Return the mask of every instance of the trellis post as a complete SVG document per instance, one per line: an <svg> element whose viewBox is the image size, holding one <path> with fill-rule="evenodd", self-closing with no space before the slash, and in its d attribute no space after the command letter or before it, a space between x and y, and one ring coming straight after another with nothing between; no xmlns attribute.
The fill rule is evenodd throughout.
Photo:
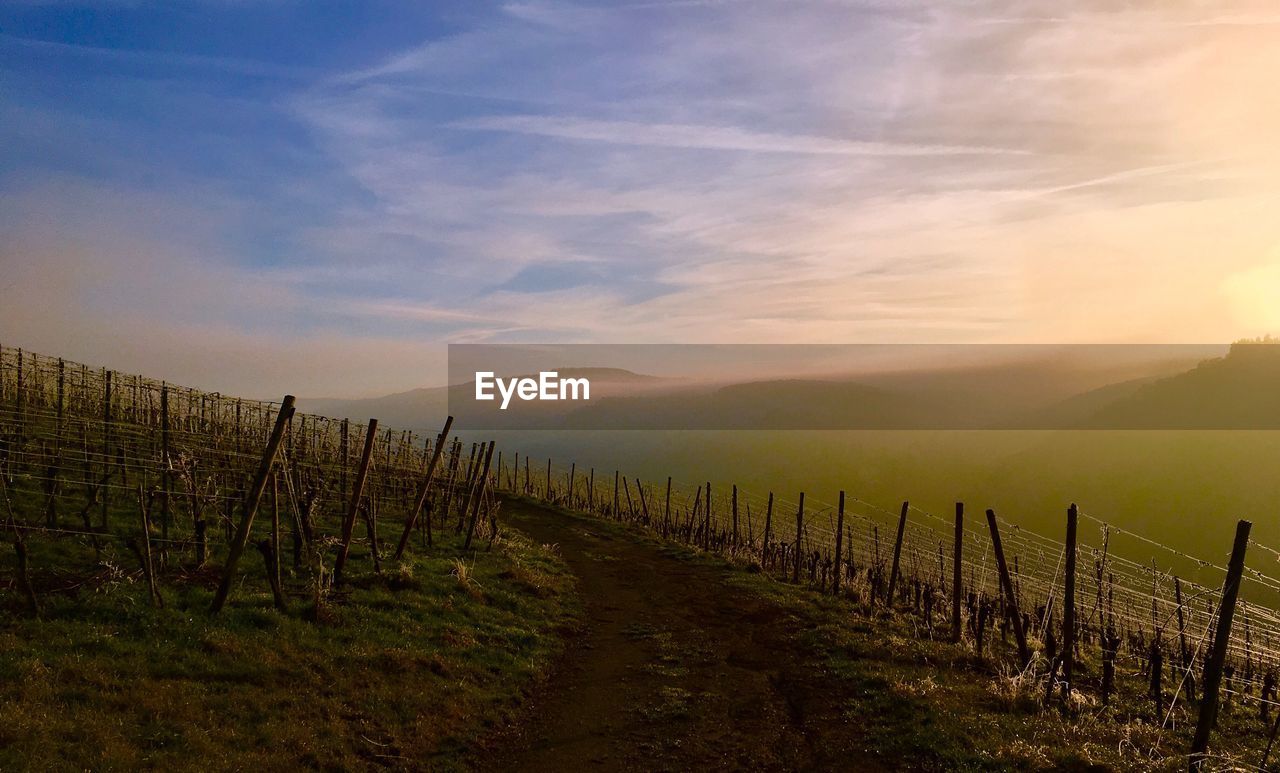
<svg viewBox="0 0 1280 773"><path fill-rule="evenodd" d="M215 614L221 611L228 597L236 568L248 538L256 511L277 455L285 429L294 412L294 395L285 395L278 412L273 430L246 498L242 517L229 549L221 581L213 600L210 610Z"/></svg>

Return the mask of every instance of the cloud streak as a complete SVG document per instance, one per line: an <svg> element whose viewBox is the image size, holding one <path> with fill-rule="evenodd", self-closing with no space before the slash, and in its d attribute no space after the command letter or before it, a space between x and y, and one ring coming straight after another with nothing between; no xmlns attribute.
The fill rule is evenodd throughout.
<svg viewBox="0 0 1280 773"><path fill-rule="evenodd" d="M452 123L449 128L505 132L624 145L767 153L860 156L1026 155L1022 150L978 146L917 144L852 140L814 136L758 132L736 127L593 120L569 116L502 115L476 118Z"/></svg>
<svg viewBox="0 0 1280 773"><path fill-rule="evenodd" d="M8 274L35 289L2 320L52 350L69 349L21 318L70 296L78 299L53 328L66 341L107 341L105 319L137 332L146 316L288 361L334 395L354 384L262 338L275 329L317 357L367 340L372 351L396 352L404 365L366 368L365 377L397 390L428 381L433 355L406 355L447 341L736 342L1208 340L1262 332L1259 295L1242 291L1254 276L1271 280L1280 208L1272 192L1280 181L1280 109L1264 96L1280 63L1271 10L1262 4L1210 9L1191 2L1086 3L1078 7L994 0L959 3L797 2L783 16L768 2L569 3L551 0L477 9L414 45L388 45L337 73L291 70L259 55L112 53L53 44L41 54L128 66L101 88L122 103L113 119L96 103L72 116L36 96L5 108L6 132L41 154L81 136L80 154L95 157L73 194L27 183L59 176L28 158L20 179L0 178L18 216L5 221L31 254L57 256L66 274L106 278L64 287L29 270ZM213 159L154 162L148 143L132 151L99 137L144 136L157 111L129 116L145 68L166 90L197 103L223 144ZM196 288L168 299L109 279L113 267L151 277L142 285ZM198 68L230 79L185 89L185 73ZM245 105L242 123L220 123L228 94ZM282 76L242 93L228 84L257 73ZM57 222L34 227L42 208L57 212Z"/></svg>

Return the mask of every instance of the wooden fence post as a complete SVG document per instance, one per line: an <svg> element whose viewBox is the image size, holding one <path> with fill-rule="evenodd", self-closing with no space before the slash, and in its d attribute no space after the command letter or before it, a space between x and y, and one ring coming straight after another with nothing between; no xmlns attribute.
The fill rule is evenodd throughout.
<svg viewBox="0 0 1280 773"><path fill-rule="evenodd" d="M473 497L474 502L466 536L463 547L464 551L470 549L475 530L475 526L482 503L484 491L496 441L490 441L483 461L483 471L479 477L477 485L478 489Z"/></svg>
<svg viewBox="0 0 1280 773"><path fill-rule="evenodd" d="M223 576L212 603L211 610L215 614L221 611L228 597L236 568L246 543L258 505L276 457L286 427L294 412L294 395L285 395L279 411L266 449L244 503L244 511L236 533L230 546L224 566Z"/></svg>
<svg viewBox="0 0 1280 773"><path fill-rule="evenodd" d="M988 509L986 513L998 570L1006 604L1006 612L1011 621L1018 647L1020 663L1019 670L1026 668L1030 661L1030 654L1013 584L1007 566L994 510Z"/></svg>
<svg viewBox="0 0 1280 773"><path fill-rule="evenodd" d="M1267 770L1267 764L1278 734L1280 734L1280 713L1278 713L1269 735L1268 742L1264 750L1258 769L1263 771Z"/></svg>
<svg viewBox="0 0 1280 773"><path fill-rule="evenodd" d="M1177 617L1179 632L1180 655L1179 660L1179 664L1180 668L1186 669L1189 663L1189 657L1185 625L1185 614L1180 579L1175 576L1174 579L1175 595L1175 599L1177 606Z"/></svg>
<svg viewBox="0 0 1280 773"><path fill-rule="evenodd" d="M732 484L732 500L731 504L732 520L732 535L733 545L736 550L739 540L738 498L736 484Z"/></svg>
<svg viewBox="0 0 1280 773"><path fill-rule="evenodd" d="M837 526L834 553L834 566L832 590L833 594L839 594L841 577L843 573L842 562L842 555L844 524L845 504L845 491L839 491L837 518Z"/></svg>
<svg viewBox="0 0 1280 773"><path fill-rule="evenodd" d="M798 584L800 579L801 559L801 545L803 529L804 511L804 492L800 492L798 509L796 519L796 536L794 554L793 582Z"/></svg>
<svg viewBox="0 0 1280 773"><path fill-rule="evenodd" d="M271 475L272 499L271 543L270 545L274 559L274 563L267 567L273 581L273 587L277 592L281 582L281 575L279 558L281 554L279 493L278 474L273 471Z"/></svg>
<svg viewBox="0 0 1280 773"><path fill-rule="evenodd" d="M1226 577L1223 586L1212 650L1204 668L1202 696L1198 720L1191 748L1189 769L1194 772L1202 770L1206 761L1209 738L1217 717L1219 692L1224 665L1228 650L1232 623L1242 575L1251 526L1251 521L1240 520L1237 525L1235 538Z"/></svg>
<svg viewBox="0 0 1280 773"><path fill-rule="evenodd" d="M144 573L144 579L148 586L148 592L152 605L157 608L164 608L163 598L159 591L153 560L151 544L150 525L150 518L151 498L146 493L143 486L138 484L138 494L141 530L141 535L140 539L133 541L132 546L137 554Z"/></svg>
<svg viewBox="0 0 1280 773"><path fill-rule="evenodd" d="M709 550L711 546L711 530L712 526L711 513L711 506L712 502L711 495L711 485L709 481L706 484L706 490L704 518L704 550Z"/></svg>
<svg viewBox="0 0 1280 773"><path fill-rule="evenodd" d="M1075 609L1075 596L1078 508L1073 502L1068 508L1067 515L1065 582L1063 601L1063 636L1061 660L1062 666L1062 697L1064 710L1069 708L1072 685L1074 650L1076 638Z"/></svg>
<svg viewBox="0 0 1280 773"><path fill-rule="evenodd" d="M108 528L108 519L110 492L110 485L112 458L112 409L112 371L104 369L103 430L104 435L103 452L103 469L101 503L101 527L105 532ZM21 365L21 352L18 360Z"/></svg>
<svg viewBox="0 0 1280 773"><path fill-rule="evenodd" d="M57 497L60 487L59 479L62 463L63 423L65 404L65 362L58 358L55 415L56 435L53 452L53 461L48 470L48 479L45 484L48 495L46 505L46 524L51 529L58 529ZM17 414L20 422L26 417L21 409Z"/></svg>
<svg viewBox="0 0 1280 773"><path fill-rule="evenodd" d="M341 494L345 498L348 492L348 482L347 469L349 462L350 455L349 442L349 419L343 418L340 425L339 448L339 466L340 472Z"/></svg>
<svg viewBox="0 0 1280 773"><path fill-rule="evenodd" d="M381 566L380 551L376 528L376 519L379 497L374 492L361 509L366 527L366 532L375 573L382 574Z"/></svg>
<svg viewBox="0 0 1280 773"><path fill-rule="evenodd" d="M761 559L761 566L766 569L768 568L769 546L771 527L771 522L774 498L773 492L769 491L766 513L766 518L763 536Z"/></svg>
<svg viewBox="0 0 1280 773"><path fill-rule="evenodd" d="M665 534L669 528L670 518L670 506L672 479L669 475L667 478L663 521L664 525L663 530Z"/></svg>
<svg viewBox="0 0 1280 773"><path fill-rule="evenodd" d="M339 584L348 554L353 530L369 469L378 423L377 419L370 419L366 429L366 434L360 463L352 489L347 513L343 522L341 542L334 569L334 584Z"/></svg>
<svg viewBox="0 0 1280 773"><path fill-rule="evenodd" d="M393 558L400 561L408 542L412 531L429 494L432 480L454 418L449 415L439 435L424 477L418 491L413 505L406 519L403 531ZM430 526L428 518L428 530Z"/></svg>
<svg viewBox="0 0 1280 773"><path fill-rule="evenodd" d="M269 583L273 594L273 602L277 610L283 612L287 611L287 602L284 595L279 575L279 555L268 538L257 542L256 546L263 556L264 562L266 566Z"/></svg>
<svg viewBox="0 0 1280 773"><path fill-rule="evenodd" d="M961 612L962 596L962 567L964 502L955 502L955 526L953 556L952 589L952 608L951 612L952 632L952 639L953 643L960 643L962 636L962 616Z"/></svg>
<svg viewBox="0 0 1280 773"><path fill-rule="evenodd" d="M646 496L642 482L637 478L634 479L641 504L643 523L646 527L651 526L651 518L648 508Z"/></svg>
<svg viewBox="0 0 1280 773"><path fill-rule="evenodd" d="M627 503L627 512L628 520L633 521L635 520L635 515L634 504L630 492L629 485L626 478L622 478L623 488Z"/></svg>
<svg viewBox="0 0 1280 773"><path fill-rule="evenodd" d="M469 461L464 481L465 494L458 515L455 533L461 535L467 525L467 515L471 508L473 498L476 496L478 478L482 464L488 448L487 443L483 442L478 444L473 443L471 457Z"/></svg>
<svg viewBox="0 0 1280 773"><path fill-rule="evenodd" d="M162 466L161 470L162 506L161 533L164 540L168 541L171 516L172 481L170 431L169 391L166 383L162 382L160 406L161 412L161 456Z"/></svg>
<svg viewBox="0 0 1280 773"><path fill-rule="evenodd" d="M895 542L890 578L888 584L885 600L890 609L893 605L893 596L899 572L901 551L904 539L905 528L909 506L909 502L903 501L901 508Z"/></svg>

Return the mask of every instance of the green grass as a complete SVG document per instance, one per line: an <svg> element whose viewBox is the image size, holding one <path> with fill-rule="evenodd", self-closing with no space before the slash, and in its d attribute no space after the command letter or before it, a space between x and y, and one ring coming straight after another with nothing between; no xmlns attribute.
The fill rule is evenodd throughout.
<svg viewBox="0 0 1280 773"><path fill-rule="evenodd" d="M912 769L946 771L1052 770L1079 771L1183 771L1196 714L1182 703L1173 713L1174 727L1160 730L1164 715L1156 716L1153 701L1145 696L1145 678L1121 663L1116 677L1120 693L1105 707L1097 699L1097 661L1091 654L1077 667L1079 700L1068 717L1060 713L1056 702L1046 709L1044 673L1030 678L1013 673L1007 656L976 657L968 643L959 646L929 637L915 617L852 608L847 602L773 581L762 575L738 572L728 582L772 599L789 610L799 637L820 665L843 683L846 717L866 727L868 748L890 760L912 760ZM1237 765L1257 765L1267 733L1254 708L1236 707L1220 717L1220 730L1214 734L1210 752L1225 758L1211 769L1240 769L1220 766L1229 758ZM1166 671L1166 692L1174 677Z"/></svg>
<svg viewBox="0 0 1280 773"><path fill-rule="evenodd" d="M42 619L25 618L16 592L0 593L0 769L291 769L336 770L408 765L446 770L468 767L499 732L516 718L525 699L559 654L563 634L579 614L571 576L554 553L509 532L492 549L467 557L460 581L453 541L387 569L385 575L350 573L347 595L328 604L321 616L299 599L285 615L272 610L258 555L245 555L244 578L222 616L210 617L211 582L163 583L166 608L152 609L136 572L73 595L45 594Z"/></svg>
<svg viewBox="0 0 1280 773"><path fill-rule="evenodd" d="M1175 727L1161 731L1152 701L1144 695L1145 678L1123 662L1116 668L1119 693L1108 707L1098 702L1096 644L1076 668L1081 700L1069 717L1043 705L1044 678L1021 679L1008 668L1012 646L993 631L987 637L996 654L979 659L968 642L957 646L930 635L917 617L868 607L773 578L753 565L744 565L669 542L633 527L574 513L604 529L630 532L671 558L720 568L727 586L769 601L785 612L771 624L790 631L843 702L841 719L863 728L865 753L893 767L927 771L1183 771L1196 714L1181 703L1174 713ZM1269 729L1258 719L1256 707L1234 706L1221 716L1209 750L1219 758L1207 770L1256 769ZM629 633L638 637L659 635L638 627ZM1171 692L1173 676L1166 670L1166 692Z"/></svg>

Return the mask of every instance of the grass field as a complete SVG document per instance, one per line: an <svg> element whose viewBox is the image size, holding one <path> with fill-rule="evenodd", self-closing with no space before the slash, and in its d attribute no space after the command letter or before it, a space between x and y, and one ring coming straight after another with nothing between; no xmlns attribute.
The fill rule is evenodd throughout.
<svg viewBox="0 0 1280 773"><path fill-rule="evenodd" d="M572 577L555 554L512 533L463 562L451 540L380 575L352 574L345 593L316 613L314 606L296 603L285 615L275 612L259 581L247 582L221 617L210 617L211 582L199 575L180 585L164 584L165 609L149 607L144 583L125 573L110 587L73 595L45 595L42 620L22 617L16 592L5 594L0 616L0 769L80 770L189 769L349 769L367 767L464 768L515 718L528 693L553 664L576 613Z"/></svg>
<svg viewBox="0 0 1280 773"><path fill-rule="evenodd" d="M654 550L678 561L717 569L724 597L748 595L780 610L768 625L786 634L781 641L800 653L811 669L808 702L824 706L824 721L846 723L858 734L858 757L849 761L850 768L938 771L1183 771L1197 708L1182 701L1162 722L1177 684L1166 681L1164 710L1158 716L1136 664L1117 664L1117 693L1106 706L1096 699L1100 665L1095 646L1082 646L1076 682L1083 687L1067 714L1060 713L1057 702L1046 707L1044 678L1020 675L1007 666L1013 644L992 632L985 658L975 655L971 640L955 646L946 640L947 631L927 628L918 617L904 610L891 613L778 580L759 569L648 536L639 537ZM1270 728L1258 718L1256 706L1239 706L1227 698L1210 749L1213 758L1205 770L1256 769ZM590 520L596 530L635 533L636 529L590 516L567 513L568 518Z"/></svg>

